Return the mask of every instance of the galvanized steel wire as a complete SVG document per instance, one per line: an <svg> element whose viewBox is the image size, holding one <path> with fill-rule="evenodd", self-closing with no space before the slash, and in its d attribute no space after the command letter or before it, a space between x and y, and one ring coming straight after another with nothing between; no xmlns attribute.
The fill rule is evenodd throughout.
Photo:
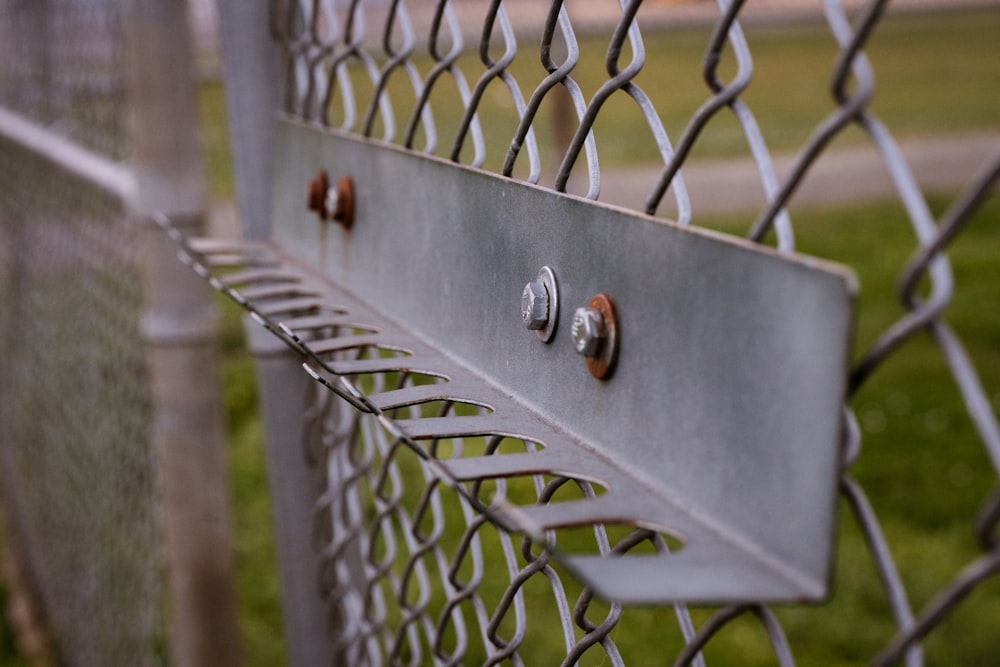
<svg viewBox="0 0 1000 667"><path fill-rule="evenodd" d="M755 67L739 21L748 2L720 0L702 67L707 96L678 137L668 136L660 115L634 77L647 64L638 15L642 0L622 0L606 53L607 81L588 99L574 78L580 47L566 3L550 1L540 33L539 63L548 75L534 85L515 79L509 68L515 57L531 57L519 44L513 16L521 6L501 0L467 4L452 2L274 0L271 31L282 48L286 70L285 111L304 120L478 166L485 164L482 115L486 89L497 82L510 97L518 119L498 172L510 177L526 153L525 181L540 183L548 172L554 190L566 191L572 175L583 168L586 197L599 199L601 180L594 126L608 97L622 92L635 103L649 128L664 166L639 209L655 215L670 192L679 224L692 223L692 208L683 180L683 167L704 128L722 113L734 115L756 165L766 203L750 226L748 237L761 243L773 229L779 250L794 250L796 237L786 208L832 141L850 127L861 128L884 162L913 230L915 251L901 273L898 296L906 312L860 355L849 375L853 397L873 372L923 332L929 333L952 377L996 474L1000 474L1000 427L975 365L945 315L955 290L948 250L1000 181L1000 150L942 215L935 217L892 133L870 109L876 83L865 49L877 36L888 2L872 0L850 12L840 0L822 2L824 19L839 48L830 83L831 111L800 150L788 175L779 181L761 131L744 97ZM588 619L589 592L582 590L572 611L564 579L525 541L519 556L514 539L499 531L493 555L487 555L482 536L489 524L460 498L450 497L428 470L406 469L397 439L319 389L307 414L312 433L305 444L322 487L316 518L317 543L325 562L320 588L331 607L331 633L351 663L522 664L519 652L534 610L525 610L521 590L529 580L544 580L551 590L569 665L591 649L613 664L624 664L618 647L629 628L614 603L600 619ZM923 665L921 643L974 589L1000 571L996 534L1000 494L991 496L976 524L983 554L960 571L923 609L914 609L872 502L851 470L863 450L861 428L849 403L844 409L845 461L840 493L864 539L897 631L873 663ZM684 645L674 665L704 664L701 649L736 619L752 615L768 637L778 664L794 665L793 651L775 614L763 604L724 608L696 628L684 606L675 609ZM575 122L568 145L547 153L538 145L539 109L560 88L569 98ZM464 113L454 136L441 136L433 115L438 92L448 78L459 91ZM658 536L632 534L613 544L599 527L594 532L600 551L609 553L648 538L659 551L667 547ZM592 494L586 482L533 478L537 502L545 503L555 488L571 483ZM390 97L388 81L399 72L411 88L412 104ZM482 588L486 579L501 579L505 589L498 604L487 604ZM729 82L719 76L721 54L728 50L736 60L736 73ZM458 57L463 50L478 51L480 66L460 68ZM453 553L441 545L449 531L462 534ZM417 52L430 54L430 70L419 71ZM357 554L343 551L353 539L363 545ZM447 502L458 503L451 515L441 508ZM463 566L471 569L465 579L456 574ZM400 388L413 379L399 376Z"/></svg>

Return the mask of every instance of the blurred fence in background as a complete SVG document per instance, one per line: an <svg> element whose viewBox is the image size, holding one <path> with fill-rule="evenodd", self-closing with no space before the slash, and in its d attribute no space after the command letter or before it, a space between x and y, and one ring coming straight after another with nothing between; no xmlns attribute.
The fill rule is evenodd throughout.
<svg viewBox="0 0 1000 667"><path fill-rule="evenodd" d="M187 229L199 231L205 188L197 135L194 80L184 3L101 0L5 1L0 2L0 379L0 479L23 577L18 590L28 591L49 639L52 659L71 665L149 665L171 660L179 664L231 664L237 655L225 478L222 474L221 419L214 366L215 317L209 293L162 246L148 219L158 211L182 218Z"/></svg>
<svg viewBox="0 0 1000 667"><path fill-rule="evenodd" d="M110 158L120 159L126 156L130 145L125 98L125 74L121 65L124 53L119 2L99 0L85 2L4 0L0 37L4 60L3 74L0 85L4 108L30 118L61 136Z"/></svg>
<svg viewBox="0 0 1000 667"><path fill-rule="evenodd" d="M149 424L152 416L144 347L138 322L144 306L137 233L122 198L130 181L124 166L102 184L96 168L89 177L54 161L38 147L59 146L86 171L88 150L107 159L110 166L130 153L120 14L117 2L46 2L4 0L0 5L0 105L5 132L0 141L0 367L0 434L4 499L31 583L36 587L56 649L71 664L153 664L163 649L163 561ZM11 140L39 140L33 148Z"/></svg>

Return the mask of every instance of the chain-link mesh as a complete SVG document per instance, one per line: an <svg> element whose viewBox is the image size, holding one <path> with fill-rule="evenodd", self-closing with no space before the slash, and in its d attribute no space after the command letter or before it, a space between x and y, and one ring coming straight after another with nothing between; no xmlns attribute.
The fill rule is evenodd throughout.
<svg viewBox="0 0 1000 667"><path fill-rule="evenodd" d="M497 496L524 505L548 505L595 498L605 491L601 485L554 474L471 482L461 493L444 482L432 466L420 465L407 443L370 417L359 417L327 391L320 389L310 410L313 460L326 479L322 505L316 517L317 546L322 554L321 589L330 609L330 621L338 654L348 656L344 664L557 664L599 664L609 658L620 665L628 655L629 645L618 646L612 634L623 613L622 605L599 602L552 559L546 543L577 554L669 553L668 537L646 529L610 524L549 532L544 542L509 535L489 521L481 508ZM436 438L421 443L420 455L453 461L465 457L541 452L543 446L533 441L494 435L486 437ZM455 402L393 410L393 415L408 419L475 414ZM680 645L694 637L693 623L684 605L675 608L679 626L662 634L663 647ZM403 373L395 377L376 376L370 386L374 392L404 389L424 379ZM324 442L341 444L333 447L315 446ZM468 502L466 492L479 503Z"/></svg>
<svg viewBox="0 0 1000 667"><path fill-rule="evenodd" d="M0 446L5 504L57 653L67 665L154 664L162 650L162 604L159 530L149 433L151 410L139 320L142 304L136 233L118 193L104 191L14 140L2 139L0 145ZM128 149L121 115L125 111L117 5L111 2L4 0L0 4L0 107L56 135L116 159Z"/></svg>
<svg viewBox="0 0 1000 667"><path fill-rule="evenodd" d="M882 160L912 232L914 250L901 269L898 295L904 312L862 351L850 372L850 397L845 407L842 539L864 553L848 566L874 570L879 585L861 590L856 573L840 568L839 588L827 608L778 611L757 603L702 613L676 608L676 630L667 631L664 615L648 626L639 621L619 622L624 610L617 604L596 607L588 591L575 590L531 543L496 532L463 495L443 486L432 463L414 460L394 430L318 390L307 417L312 428L306 447L322 481L315 535L324 560L320 590L330 605L330 631L351 664L525 664L555 664L550 653L527 653L528 645L553 643L569 665L583 656L597 663L626 663L630 642L660 642L679 664L701 664L717 636L748 631L743 619L756 617L779 664L794 663L786 632L835 635L841 599L872 596L853 604L882 610L890 625L877 639L846 638L846 654L878 664L923 664L923 640L937 634L962 642L962 629L945 628L969 595L996 596L986 583L1000 568L996 536L1000 496L980 497L982 512L949 517L976 529L980 551L963 567L929 577L930 563L895 551L860 478L866 475L863 430L852 407L871 385L872 372L931 340L941 370L927 369L924 392L963 407L975 448L957 447L953 465L981 478L975 488L995 487L1000 466L1000 427L978 369L946 313L957 294L948 250L983 210L1000 177L1000 155L995 155L940 214L935 214L892 133L871 110L875 75L864 50L878 41L889 2L821 2L823 19L836 45L828 113L800 148L787 175L779 179L747 96L755 66L740 21L756 4L742 0L694 3L704 25L703 100L673 137L662 120L674 110L649 99L648 86L662 84L638 74L657 70L649 60L640 27L656 21L665 4L638 0L534 3L503 0L489 2L301 1L272 2L272 32L283 48L286 72L285 111L313 123L359 134L565 191L576 187L591 200L601 197L600 154L614 143L613 131L597 136L608 100L627 100L647 127L662 167L634 208L689 224L699 222L683 180L684 167L709 124L735 121L756 169L765 206L745 223L752 241L772 239L783 252L797 247L787 210L834 139L858 127ZM500 482L490 489L543 505L564 489L585 496L600 492L589 482L531 475ZM581 42L574 29L605 30L606 78L586 94L578 81ZM431 439L423 454L446 459L503 447L529 452L534 443L500 437ZM595 526L584 531L595 550L667 549L663 537L636 530L609 539L610 528ZM374 393L428 381L403 372L359 381ZM947 429L931 428L931 446L947 447L956 437ZM515 59L534 62L536 77L515 76ZM550 109L564 122L553 129L542 109ZM446 401L436 407L443 416L459 408ZM940 421L942 410L931 406L925 418ZM484 492L477 483L467 489L474 499ZM360 356L391 354L371 347ZM988 269L973 280L996 280ZM538 52L521 47L541 41ZM794 230L805 239L808 225ZM900 447L899 467L908 453Z"/></svg>

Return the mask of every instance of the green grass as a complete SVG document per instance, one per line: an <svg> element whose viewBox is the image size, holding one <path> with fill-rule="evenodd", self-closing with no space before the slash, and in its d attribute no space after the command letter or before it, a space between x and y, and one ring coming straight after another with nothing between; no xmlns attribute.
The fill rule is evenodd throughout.
<svg viewBox="0 0 1000 667"><path fill-rule="evenodd" d="M978 439L941 354L925 333L911 340L876 371L852 400L863 430L864 448L851 473L861 482L874 505L915 608L921 607L979 553L972 527L976 513L997 480L995 472ZM862 286L857 327L857 355L867 349L877 335L905 312L894 296L898 270L916 246L899 204L886 203L800 213L796 218L800 251L848 263L858 274ZM830 603L819 609L784 609L779 612L801 664L859 664L892 637L893 629L871 561L847 508L843 505L834 594ZM946 319L961 337L977 367L987 395L995 407L1000 406L1000 319L993 304L1000 303L1000 268L995 255L1000 243L1000 204L995 199L976 216L950 251L957 289ZM987 664L997 648L988 620L1000 611L1000 587L995 580L981 587L957 613L927 640L928 664ZM737 229L735 220L718 224ZM931 202L939 210L944 200Z"/></svg>
<svg viewBox="0 0 1000 667"><path fill-rule="evenodd" d="M199 96L200 128L204 159L208 181L208 190L214 199L231 199L234 195L234 180L227 125L225 99L221 82L217 81L201 86Z"/></svg>
<svg viewBox="0 0 1000 667"><path fill-rule="evenodd" d="M284 663L285 649L283 637L273 522L268 491L263 441L252 360L243 343L242 309L221 296L218 300L223 317L221 366L223 377L224 399L229 437L228 459L231 493L234 509L236 541L236 566L239 601L239 619L246 665L276 665Z"/></svg>
<svg viewBox="0 0 1000 667"><path fill-rule="evenodd" d="M852 471L873 502L914 606L920 608L978 553L972 530L972 518L996 479L941 355L926 335L920 334L880 367L852 400L865 435L862 452ZM996 35L1000 33L1000 10L929 16L894 16L880 27L869 51L878 79L873 109L902 136L1000 127L1000 105L992 92L1000 88L1000 59L996 58ZM236 504L241 621L250 666L282 663L282 646L271 519L267 500L260 425L256 412L251 363L241 346L237 309L226 305L225 313L224 368L231 441L230 461ZM894 293L898 270L916 247L899 204L888 202L794 212L799 250L849 264L861 281L856 354L865 350L883 330L904 313ZM801 665L854 665L866 662L894 633L883 594L863 540L846 506L842 506L833 596L826 605L777 609ZM757 72L747 97L773 150L795 150L833 106L826 88L835 49L825 28L801 26L780 30L748 29ZM994 407L1000 407L1000 264L1000 203L987 205L955 243L950 255L957 287L946 317L965 342ZM691 30L645 35L650 64L637 80L653 97L674 137L708 93L698 75L705 31ZM928 664L989 664L996 659L995 619L1000 617L1000 584L994 581L980 587L926 642ZM671 610L627 610L623 627L616 634L629 665L661 664L678 643ZM653 159L646 130L628 99L614 97L596 127L603 165ZM748 617L729 625L707 648L708 664L766 665L775 662L760 624ZM202 96L214 196L232 196L220 88L208 86ZM724 115L710 125L696 155L720 157L745 151L731 120ZM600 83L601 62L600 36L588 37L579 80L588 98ZM542 77L530 45L524 44L516 75L526 86ZM488 90L491 108L483 111L483 123L512 122L512 112L502 104L503 94ZM558 637L538 638L539 654L526 656L527 664L552 664L559 647ZM739 234L746 233L746 219L709 220L706 225ZM494 169L507 142L502 135L486 139ZM529 592L529 600L542 600L548 595L543 586ZM441 128L455 127L456 117L439 116ZM710 610L694 610L696 624L705 621ZM947 201L938 198L931 203L939 210Z"/></svg>

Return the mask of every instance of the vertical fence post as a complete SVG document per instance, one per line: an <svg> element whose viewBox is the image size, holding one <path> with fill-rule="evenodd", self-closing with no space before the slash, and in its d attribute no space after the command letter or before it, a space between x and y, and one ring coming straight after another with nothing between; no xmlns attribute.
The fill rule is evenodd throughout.
<svg viewBox="0 0 1000 667"><path fill-rule="evenodd" d="M304 417L307 398L312 380L302 369L299 360L275 337L255 323L249 323L247 329L249 346L254 355L260 407L264 431L270 499L275 525L276 547L282 596L282 614L289 664L295 667L322 665L334 667L344 664L333 654L333 647L326 630L328 615L324 602L317 588L319 561L313 546L313 524L318 494L315 473L307 464L304 446L305 430Z"/></svg>
<svg viewBox="0 0 1000 667"><path fill-rule="evenodd" d="M251 239L267 239L270 227L270 178L274 115L279 111L281 67L280 51L269 32L269 0L217 0L225 76L224 82L229 124L230 143L233 157L237 196L245 237Z"/></svg>
<svg viewBox="0 0 1000 667"><path fill-rule="evenodd" d="M265 442L271 502L275 525L284 627L289 663L296 667L338 664L325 629L327 614L317 587L318 558L312 546L311 531L316 498L315 479L305 460L303 448L303 417L310 380L301 368L299 358L253 322L247 325L249 345L254 355ZM233 153L237 195L245 238L266 240L270 233L271 148L274 115L280 108L281 53L269 34L269 2L265 0L217 0L223 51L230 138Z"/></svg>
<svg viewBox="0 0 1000 667"><path fill-rule="evenodd" d="M197 109L185 3L172 0L128 0L124 3L127 58L126 63L134 139L134 164L138 189L136 203L138 218L147 223L142 231L147 304L142 325L149 349L154 413L153 436L165 509L171 616L171 651L173 664L197 666L235 665L240 663L230 520L224 458L224 435L216 361L217 314L208 287L177 259L174 245L148 221L159 210L189 234L201 234L205 205L205 181L197 130Z"/></svg>

